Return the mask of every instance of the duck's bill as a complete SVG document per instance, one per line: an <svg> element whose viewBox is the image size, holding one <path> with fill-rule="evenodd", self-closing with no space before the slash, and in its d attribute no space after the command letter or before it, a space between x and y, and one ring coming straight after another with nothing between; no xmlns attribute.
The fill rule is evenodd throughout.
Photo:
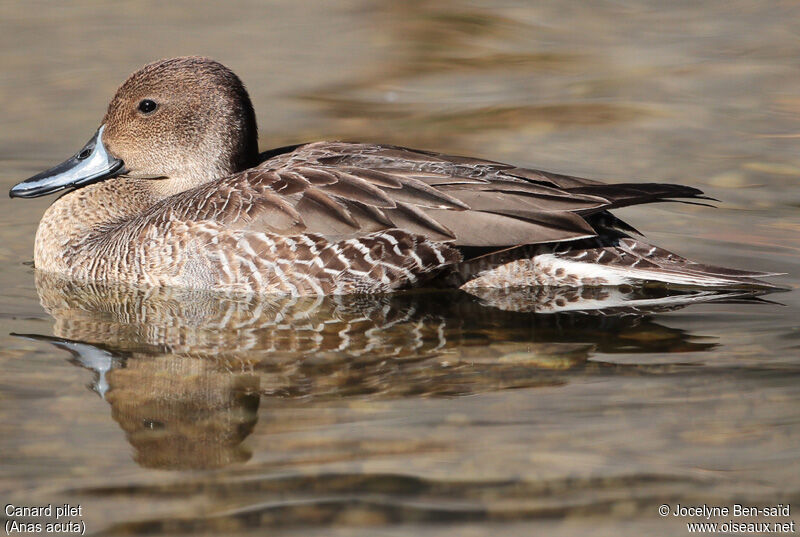
<svg viewBox="0 0 800 537"><path fill-rule="evenodd" d="M112 156L107 151L102 140L103 131L105 127L101 126L97 132L78 154L58 165L17 184L9 192L10 197L32 198L42 196L68 188L75 188L117 175L122 173L124 165L123 161Z"/></svg>

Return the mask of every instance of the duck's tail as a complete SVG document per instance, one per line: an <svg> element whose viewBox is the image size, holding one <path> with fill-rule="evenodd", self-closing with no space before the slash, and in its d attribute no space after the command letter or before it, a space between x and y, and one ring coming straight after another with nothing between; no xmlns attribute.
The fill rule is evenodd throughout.
<svg viewBox="0 0 800 537"><path fill-rule="evenodd" d="M740 286L770 288L776 287L760 278L778 275L773 273L740 270L694 262L664 249L630 237L623 237L604 242L601 237L592 244L576 244L571 247L557 245L539 253L534 260L553 285L558 285L556 274L563 273L571 274L581 281L580 285L618 285L656 282L686 286L715 287L736 287Z"/></svg>
<svg viewBox="0 0 800 537"><path fill-rule="evenodd" d="M527 246L467 259L458 268L462 290L486 287L546 286L580 287L599 286L636 285L655 283L694 287L709 287L726 288L743 287L773 289L778 287L759 278L779 275L774 273L747 271L697 263L661 248L634 238L616 229L593 238L552 244Z"/></svg>

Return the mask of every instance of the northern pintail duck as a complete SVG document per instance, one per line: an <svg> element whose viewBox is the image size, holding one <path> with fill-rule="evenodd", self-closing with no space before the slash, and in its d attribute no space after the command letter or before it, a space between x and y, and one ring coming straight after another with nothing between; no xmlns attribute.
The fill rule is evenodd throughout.
<svg viewBox="0 0 800 537"><path fill-rule="evenodd" d="M616 285L650 281L701 286L761 285L755 278L767 275L698 264L637 239L635 230L610 214L609 209L666 200L702 198L702 192L688 186L648 183L609 184L488 161L378 144L315 142L258 153L256 119L249 97L240 79L222 64L205 58L187 57L156 61L133 74L118 89L96 134L76 156L11 188L11 197L35 197L70 188L47 209L37 229L34 260L37 269L81 280L155 286L172 286L252 293L329 294L387 292L436 280L468 290L483 287Z"/></svg>

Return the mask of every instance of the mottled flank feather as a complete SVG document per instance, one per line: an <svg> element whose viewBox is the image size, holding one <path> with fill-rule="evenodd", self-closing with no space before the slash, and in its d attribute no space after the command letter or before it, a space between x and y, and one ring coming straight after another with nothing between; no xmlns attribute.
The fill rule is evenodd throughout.
<svg viewBox="0 0 800 537"><path fill-rule="evenodd" d="M147 224L131 242L129 233L104 234L101 255L93 258L74 259L72 263L85 269L75 276L88 281L125 281L129 276L128 266L143 266L141 283L153 286L169 286L211 288L221 291L247 293L276 293L293 295L324 294L379 293L422 283L439 269L460 262L460 253L447 243L433 242L421 236L394 229L333 242L321 235L309 233L287 236L272 233L230 229L213 221L188 222L174 221L159 225ZM129 263L105 263L105 259L124 252ZM148 260L160 260L148 266Z"/></svg>

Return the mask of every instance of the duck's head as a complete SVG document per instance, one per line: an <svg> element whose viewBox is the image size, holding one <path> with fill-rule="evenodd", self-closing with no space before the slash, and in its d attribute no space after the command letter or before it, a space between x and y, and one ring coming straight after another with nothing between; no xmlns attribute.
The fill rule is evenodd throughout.
<svg viewBox="0 0 800 537"><path fill-rule="evenodd" d="M120 175L171 183L171 189L184 189L246 168L254 164L258 155L256 119L250 99L242 83L234 73L218 62L201 57L181 57L151 63L133 74L121 85L111 102L99 129L83 149L70 159L12 187L10 197L37 197L68 188L75 188Z"/></svg>

